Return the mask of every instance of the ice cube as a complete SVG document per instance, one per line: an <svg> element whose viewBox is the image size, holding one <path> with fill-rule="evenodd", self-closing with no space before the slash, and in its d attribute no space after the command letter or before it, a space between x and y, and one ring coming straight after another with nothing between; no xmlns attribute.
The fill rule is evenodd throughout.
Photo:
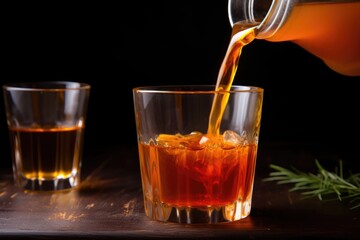
<svg viewBox="0 0 360 240"><path fill-rule="evenodd" d="M184 138L181 142L181 144L185 147L189 149L198 150L202 148L201 145L201 139L203 138L203 134L200 132L192 132L189 134L184 136Z"/></svg>
<svg viewBox="0 0 360 240"><path fill-rule="evenodd" d="M204 135L205 136L202 136L199 142L200 145L204 144L210 139L208 137Z"/></svg>
<svg viewBox="0 0 360 240"><path fill-rule="evenodd" d="M226 130L223 134L223 148L232 148L237 146L242 145L246 143L246 141L245 137L241 136L235 132L230 130ZM244 135L243 133L242 135Z"/></svg>
<svg viewBox="0 0 360 240"><path fill-rule="evenodd" d="M179 145L179 141L184 137L179 134L172 135L170 134L160 134L156 139L157 142L159 146L166 147L178 147Z"/></svg>

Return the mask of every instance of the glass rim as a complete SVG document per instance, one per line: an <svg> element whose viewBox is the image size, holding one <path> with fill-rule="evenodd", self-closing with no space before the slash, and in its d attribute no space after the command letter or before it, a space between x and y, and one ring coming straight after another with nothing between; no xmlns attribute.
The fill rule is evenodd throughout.
<svg viewBox="0 0 360 240"><path fill-rule="evenodd" d="M203 94L226 93L234 93L249 92L260 93L265 90L261 87L254 86L238 85L232 85L229 90L215 90L216 85L156 85L154 86L142 86L133 88L133 93L148 93L171 94Z"/></svg>
<svg viewBox="0 0 360 240"><path fill-rule="evenodd" d="M78 90L87 90L91 88L90 84L85 83L81 82L71 81L32 81L28 82L21 82L7 83L3 85L3 89L9 91L57 91Z"/></svg>

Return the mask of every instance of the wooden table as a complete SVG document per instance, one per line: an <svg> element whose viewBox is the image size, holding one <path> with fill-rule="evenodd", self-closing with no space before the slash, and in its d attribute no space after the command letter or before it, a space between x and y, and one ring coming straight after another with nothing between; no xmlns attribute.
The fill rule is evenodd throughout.
<svg viewBox="0 0 360 240"><path fill-rule="evenodd" d="M220 224L196 224L192 225L156 222L149 219L144 215L142 194L136 146L117 146L88 151L84 158L82 170L82 182L79 189L67 192L53 193L34 193L24 192L14 187L11 170L2 171L0 177L0 239L22 238L62 239L66 237L77 237L77 239L156 238L198 239L225 238L250 239L360 239L360 224L359 217L360 210L349 210L349 203L336 201L320 201L316 199L303 200L298 192L287 192L290 186L262 181L272 171L269 167L270 163L294 165L300 168L310 166L315 158L326 159L330 166L339 157L348 157L349 161L352 155L337 155L339 150L310 145L262 143L259 150L254 191L252 212L250 216L237 222Z"/></svg>

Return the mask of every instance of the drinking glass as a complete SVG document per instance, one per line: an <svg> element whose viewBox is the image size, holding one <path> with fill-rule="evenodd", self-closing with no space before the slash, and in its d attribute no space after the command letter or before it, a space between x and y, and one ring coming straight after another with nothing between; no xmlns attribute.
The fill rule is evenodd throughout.
<svg viewBox="0 0 360 240"><path fill-rule="evenodd" d="M8 129L9 129L14 180L16 185L26 190L42 191L61 190L70 189L77 186L80 181L80 174L86 114L90 89L90 85L84 83L70 82L51 81L49 82L34 82L14 83L4 84L3 89Z"/></svg>
<svg viewBox="0 0 360 240"><path fill-rule="evenodd" d="M232 86L229 91L215 91L215 86L209 85L185 86L147 86L134 88L133 92L140 166L145 213L151 219L167 222L190 223L210 223L231 222L245 218L250 214L258 144L263 97L263 88L248 86ZM214 117L220 121L213 121ZM219 100L221 104L215 103Z"/></svg>

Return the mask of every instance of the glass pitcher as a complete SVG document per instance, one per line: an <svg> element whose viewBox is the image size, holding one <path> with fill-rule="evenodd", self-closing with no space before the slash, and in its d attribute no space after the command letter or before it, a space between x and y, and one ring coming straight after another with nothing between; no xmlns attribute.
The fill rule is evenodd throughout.
<svg viewBox="0 0 360 240"><path fill-rule="evenodd" d="M285 41L292 41L324 61L326 65L338 73L349 76L360 76L360 0L229 0L228 5L228 13L231 25L239 24L248 25L256 25L255 32L257 39L263 39L274 42Z"/></svg>

